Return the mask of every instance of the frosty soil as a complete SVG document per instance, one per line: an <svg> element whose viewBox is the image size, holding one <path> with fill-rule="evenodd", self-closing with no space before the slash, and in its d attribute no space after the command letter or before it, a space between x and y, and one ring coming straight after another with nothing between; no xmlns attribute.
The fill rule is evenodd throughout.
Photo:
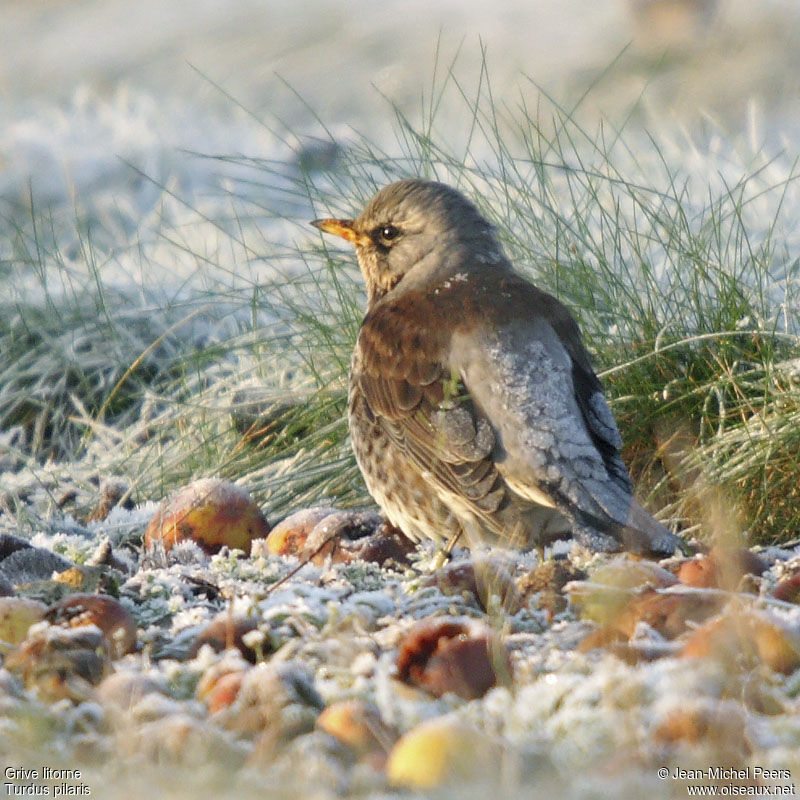
<svg viewBox="0 0 800 800"><path fill-rule="evenodd" d="M155 751L181 774L190 763L210 780L226 774L227 791L244 793L268 786L299 793L310 773L325 797L346 793L376 797L386 790L384 770L373 761L375 750L354 750L343 731L318 722L324 709L339 709L354 701L371 709L387 732L389 748L399 734L420 735L434 720L446 725L449 737L465 737L488 753L501 744L502 759L516 776L503 786L513 795L571 777L566 797L584 797L590 774L602 774L607 759L622 759L624 774L613 773L624 796L669 796L654 782L655 766L664 758L682 769L694 759L738 758L754 776L756 770L795 771L800 735L797 712L798 671L783 676L756 666L746 681L748 700L736 699L742 688L726 656L682 659L672 642L642 621L617 657L601 646L581 653L580 643L598 627L570 607L554 612L538 606L544 594L531 594L517 611L498 614L498 599L490 600L488 613L468 590L447 594L426 579L428 553L409 568L387 568L365 562L307 564L298 571L296 557L274 555L257 540L249 557L225 551L210 557L189 541L174 547L165 566L135 565L129 542L141 533L156 510L152 503L128 512L119 508L90 528L64 518L57 525L72 532L58 534L45 520L28 517L39 533L30 541L86 562L104 538L126 559L128 574L119 576L120 601L136 616L141 650L114 660L113 671L94 688L65 685L73 701L43 702L33 684L25 688L5 670L0 675L6 757L12 759L22 719L32 714L50 732L38 745L58 761L89 758L80 769L88 786L99 785L107 769L96 761L121 752L136 762ZM469 619L500 629L513 666L513 685L492 688L482 698L466 701L450 693L438 697L398 681L395 664L397 648L418 620ZM219 612L256 623L261 653L253 667L237 648L217 652L206 645L190 656L199 634ZM760 553L771 569L761 577L757 595L734 595L742 602L775 609L789 631L800 628L797 605L770 602L769 591L800 565L800 551L771 548ZM223 699L216 686L234 674L242 681L239 700ZM536 567L536 557L529 554L504 564L516 578ZM608 585L612 577L597 570L614 559L595 557L580 564ZM290 766L302 754L306 767L301 776ZM40 576L37 592L53 586L48 574ZM711 726L700 740L691 731L695 725ZM509 781L491 770L480 780ZM632 652L646 654L627 664Z"/></svg>

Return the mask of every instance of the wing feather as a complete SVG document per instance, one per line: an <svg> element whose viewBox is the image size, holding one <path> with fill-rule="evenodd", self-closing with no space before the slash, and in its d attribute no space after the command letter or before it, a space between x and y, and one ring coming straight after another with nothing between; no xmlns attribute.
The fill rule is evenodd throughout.
<svg viewBox="0 0 800 800"><path fill-rule="evenodd" d="M554 507L572 522L577 536L596 549L615 549L639 537L640 550L658 539L671 545L671 534L633 501L630 476L620 456L621 437L573 318L561 303L510 271L498 270L496 276L480 276L482 293L493 299L489 304L469 287L469 280L452 282L428 292L406 291L374 305L363 322L351 376L385 434L428 479L442 501L455 503L500 537L508 535L509 520L518 529L525 510L537 506Z"/></svg>

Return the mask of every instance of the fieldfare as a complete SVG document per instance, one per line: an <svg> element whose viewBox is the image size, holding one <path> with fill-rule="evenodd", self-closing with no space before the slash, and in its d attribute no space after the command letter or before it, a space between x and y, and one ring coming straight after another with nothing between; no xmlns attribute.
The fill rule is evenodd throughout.
<svg viewBox="0 0 800 800"><path fill-rule="evenodd" d="M564 305L515 272L489 223L466 197L444 184L414 179L396 182L380 190L356 219L320 219L311 223L354 244L369 300L351 363L348 410L352 446L369 492L391 521L413 539L430 538L442 544L492 542L514 547L543 546L555 539L572 536L592 550L671 554L682 541L647 513L634 498L630 476L620 456L621 438L576 323Z"/></svg>

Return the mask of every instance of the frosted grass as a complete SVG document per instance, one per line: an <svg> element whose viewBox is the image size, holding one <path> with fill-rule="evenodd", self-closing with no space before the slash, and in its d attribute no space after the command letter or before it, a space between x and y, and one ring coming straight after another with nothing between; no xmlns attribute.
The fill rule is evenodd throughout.
<svg viewBox="0 0 800 800"><path fill-rule="evenodd" d="M302 96L294 99L311 119L300 133L227 97L228 117L212 116L197 130L188 108L164 108L145 93L120 88L110 96L82 90L63 111L39 110L5 133L0 151L18 152L17 166L2 177L0 361L0 424L3 468L53 509L54 484L75 483L88 504L98 475L122 475L136 501L155 499L194 476L218 473L246 484L274 516L318 499L360 504L367 499L349 450L343 418L347 368L362 309L362 291L351 253L328 247L306 221L326 214L355 215L377 187L402 176L421 175L449 182L472 196L495 224L512 261L573 308L607 383L640 492L652 509L682 525L694 525L688 499L697 469L746 498L743 518L756 537L789 536L797 522L787 497L784 515L769 514L772 479L785 491L796 465L786 413L797 406L791 367L798 341L797 149L753 103L744 134L735 135L708 119L699 125L647 111L647 96L616 124L583 111L618 67L612 63L578 106L562 107L524 75L512 91L498 92L485 57L476 73L441 51L416 113L373 90L391 139L326 120ZM677 429L687 436L679 456L668 442ZM191 128L191 151L181 146L180 130Z"/></svg>

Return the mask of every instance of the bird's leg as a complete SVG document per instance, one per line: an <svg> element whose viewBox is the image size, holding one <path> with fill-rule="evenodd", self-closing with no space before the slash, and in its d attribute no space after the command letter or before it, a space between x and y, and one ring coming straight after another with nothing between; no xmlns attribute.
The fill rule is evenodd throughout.
<svg viewBox="0 0 800 800"><path fill-rule="evenodd" d="M431 572L436 572L447 564L451 558L451 553L445 547L437 551L431 562L431 567L430 565Z"/></svg>
<svg viewBox="0 0 800 800"><path fill-rule="evenodd" d="M435 571L439 569L449 562L452 557L452 550L462 535L464 530L460 529L457 532L449 538L445 545L436 554L432 563L432 569Z"/></svg>

